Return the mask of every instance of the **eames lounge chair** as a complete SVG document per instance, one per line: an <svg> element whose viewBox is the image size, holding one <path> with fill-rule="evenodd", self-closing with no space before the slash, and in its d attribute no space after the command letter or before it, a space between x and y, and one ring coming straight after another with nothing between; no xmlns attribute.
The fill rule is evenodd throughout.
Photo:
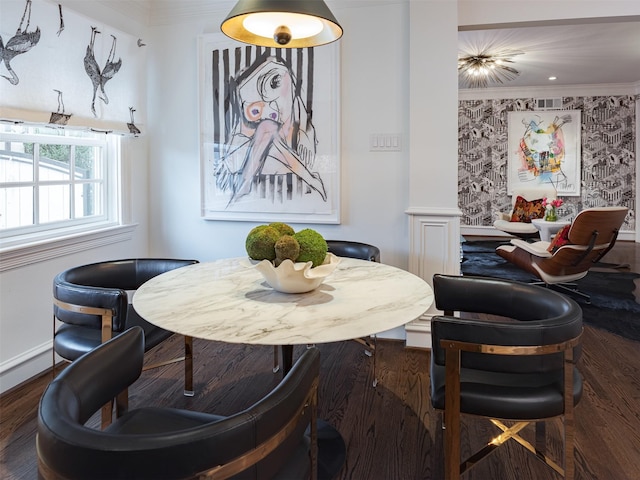
<svg viewBox="0 0 640 480"><path fill-rule="evenodd" d="M144 351L144 336L141 327L134 327L89 352L71 364L47 387L40 401L36 442L39 478L75 480L81 479L110 480L125 479L152 480L204 478L215 479L316 479L319 461L316 425L319 352L316 348L305 351L286 377L267 395L249 408L229 416L170 408L146 406L130 410L103 431L85 426L86 421L110 398L126 396L126 390L141 374ZM320 471L329 479L332 472Z"/></svg>
<svg viewBox="0 0 640 480"><path fill-rule="evenodd" d="M572 299L551 290L514 281L484 277L435 275L433 280L436 308L445 312L431 320L432 342L430 381L431 404L436 410L444 414L444 429L441 415L433 415L432 430L436 437L444 435L444 476L440 470L443 464L441 440L435 439L433 452L433 478L455 479L509 439L515 440L567 480L572 480L574 473L574 408L582 396L582 378L575 365L579 357L582 328L582 310ZM499 433L479 451L461 462L461 414L488 417ZM564 451L563 460L559 465L546 452L545 421L555 417L562 417ZM531 422L535 422L535 446L521 436L520 432ZM510 471L519 471L515 465Z"/></svg>
<svg viewBox="0 0 640 480"><path fill-rule="evenodd" d="M531 243L518 239L512 239L510 245L499 246L496 250L497 254L538 278L547 286L555 287L569 293L578 295L589 303L589 295L578 291L574 284L569 283L585 277L589 271L614 245L628 210L626 207L599 207L582 210L572 223L556 234L551 242L542 241Z"/></svg>
<svg viewBox="0 0 640 480"><path fill-rule="evenodd" d="M557 193L552 184L545 184L535 187L514 189L512 197L512 210L508 213L500 212L494 223L494 228L514 236L526 239L537 237L539 233L536 227L531 222L532 219L543 218L545 214L545 208L542 202L544 198L556 198Z"/></svg>
<svg viewBox="0 0 640 480"><path fill-rule="evenodd" d="M65 360L71 362L113 337L133 326L141 326L144 332L145 351L149 350L170 337L173 333L151 324L139 316L129 301L129 292L134 291L151 278L174 269L198 263L196 260L161 259L155 258L143 258L100 262L71 268L58 274L53 281L54 312L53 319L54 335L53 364L56 353ZM184 393L188 396L193 396L192 338L184 336L184 356L146 367L153 368L184 360L185 368ZM103 411L103 427L111 421L112 411L112 404L107 404ZM55 328L59 320L61 326Z"/></svg>

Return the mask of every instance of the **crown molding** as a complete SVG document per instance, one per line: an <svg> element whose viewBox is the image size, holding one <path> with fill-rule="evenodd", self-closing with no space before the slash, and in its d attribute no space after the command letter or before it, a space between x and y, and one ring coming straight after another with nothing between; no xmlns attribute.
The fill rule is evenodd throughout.
<svg viewBox="0 0 640 480"><path fill-rule="evenodd" d="M523 87L506 87L475 89L458 89L458 100L479 100L502 99L533 98L587 96L630 95L634 95L640 93L640 81L634 83L622 84L575 85Z"/></svg>

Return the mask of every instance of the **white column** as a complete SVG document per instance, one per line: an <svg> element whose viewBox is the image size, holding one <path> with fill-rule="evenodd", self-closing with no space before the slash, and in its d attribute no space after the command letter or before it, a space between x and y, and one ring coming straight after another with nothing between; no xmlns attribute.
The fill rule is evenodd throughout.
<svg viewBox="0 0 640 480"><path fill-rule="evenodd" d="M429 282L435 273L459 274L460 214L458 207L457 113L458 93L457 70L457 0L434 1L410 0L410 155L409 195L410 205L406 212L409 218L410 239L409 270ZM422 318L406 326L407 346L431 348L429 319L437 312L434 305Z"/></svg>

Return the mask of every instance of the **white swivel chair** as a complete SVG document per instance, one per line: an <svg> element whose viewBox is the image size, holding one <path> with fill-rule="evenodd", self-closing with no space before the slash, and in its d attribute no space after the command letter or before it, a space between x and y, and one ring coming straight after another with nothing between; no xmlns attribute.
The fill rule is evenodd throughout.
<svg viewBox="0 0 640 480"><path fill-rule="evenodd" d="M538 236L539 232L533 224L525 221L512 221L513 210L516 205L517 197L523 197L526 201L531 202L545 198L557 198L557 193L555 187L551 184L544 184L533 187L514 189L512 197L512 209L509 213L503 212L499 213L497 218L493 225L496 229L517 237L525 239ZM544 212L544 207L542 207L541 212Z"/></svg>

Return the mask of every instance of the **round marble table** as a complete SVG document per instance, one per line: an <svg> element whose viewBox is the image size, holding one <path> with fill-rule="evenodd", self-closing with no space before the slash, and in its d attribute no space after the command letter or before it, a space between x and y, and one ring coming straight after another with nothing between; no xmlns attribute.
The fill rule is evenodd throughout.
<svg viewBox="0 0 640 480"><path fill-rule="evenodd" d="M192 265L167 272L151 279L135 292L132 305L142 317L163 329L198 338L235 343L270 345L303 345L339 341L364 337L403 325L420 317L433 303L433 290L424 280L404 270L379 263L342 257L337 268L315 291L299 294L288 294L277 292L267 285L260 273L242 257Z"/></svg>

